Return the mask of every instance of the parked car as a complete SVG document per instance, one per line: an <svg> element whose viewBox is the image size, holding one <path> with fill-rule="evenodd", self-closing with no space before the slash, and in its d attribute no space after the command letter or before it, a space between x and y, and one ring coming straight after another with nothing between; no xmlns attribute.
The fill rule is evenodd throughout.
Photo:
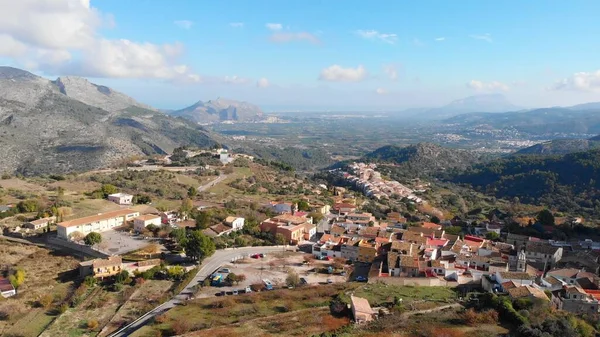
<svg viewBox="0 0 600 337"><path fill-rule="evenodd" d="M356 279L357 282L367 282L367 279L365 277L361 276L357 276Z"/></svg>
<svg viewBox="0 0 600 337"><path fill-rule="evenodd" d="M333 283L333 280L331 279L327 279L327 283L329 284Z"/></svg>
<svg viewBox="0 0 600 337"><path fill-rule="evenodd" d="M233 290L232 294L234 295L238 295L239 293L237 289L235 290Z"/></svg>
<svg viewBox="0 0 600 337"><path fill-rule="evenodd" d="M308 283L306 279L302 277L301 279L300 277L300 285L303 285L308 284Z"/></svg>
<svg viewBox="0 0 600 337"><path fill-rule="evenodd" d="M230 269L228 268L224 268L220 270L219 273L230 273Z"/></svg>
<svg viewBox="0 0 600 337"><path fill-rule="evenodd" d="M260 258L262 258L266 257L266 254L265 253L261 253L259 254Z"/></svg>
<svg viewBox="0 0 600 337"><path fill-rule="evenodd" d="M245 293L252 293L252 290L250 286L247 286L245 289Z"/></svg>
<svg viewBox="0 0 600 337"><path fill-rule="evenodd" d="M261 257L260 254L253 254L249 257L256 259L259 259Z"/></svg>

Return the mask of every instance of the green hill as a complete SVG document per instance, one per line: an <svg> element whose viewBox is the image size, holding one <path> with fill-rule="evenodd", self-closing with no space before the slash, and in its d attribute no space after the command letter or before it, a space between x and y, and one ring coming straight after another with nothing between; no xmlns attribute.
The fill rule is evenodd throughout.
<svg viewBox="0 0 600 337"><path fill-rule="evenodd" d="M588 151L561 155L518 155L495 160L491 162L474 166L462 173L456 175L450 180L456 183L468 184L479 190L500 198L519 198L521 202L545 205L556 209L560 211L585 215L600 215L600 148Z"/></svg>
<svg viewBox="0 0 600 337"><path fill-rule="evenodd" d="M364 156L363 160L370 162L381 162L393 164L397 167L397 171L403 171L405 176L420 176L441 173L449 170L458 169L465 169L480 160L479 156L470 151L443 147L435 144L427 143L421 143L404 147L400 147L391 145L382 147Z"/></svg>

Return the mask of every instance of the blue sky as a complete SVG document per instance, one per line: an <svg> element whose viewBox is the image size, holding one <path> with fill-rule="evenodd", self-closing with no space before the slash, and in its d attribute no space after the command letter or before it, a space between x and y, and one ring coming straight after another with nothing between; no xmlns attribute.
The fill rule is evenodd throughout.
<svg viewBox="0 0 600 337"><path fill-rule="evenodd" d="M599 28L596 18L600 5L597 1L306 1L167 1L77 0L56 0L66 5L53 5L53 21L38 1L26 0L16 5L7 0L0 0L4 8L15 7L0 16L0 52L5 64L19 66L45 76L78 75L122 91L143 102L163 108L177 108L219 96L256 103L267 109L394 109L441 105L469 95L501 92L517 105L532 107L574 104L600 100ZM60 26L61 39L51 33Z"/></svg>

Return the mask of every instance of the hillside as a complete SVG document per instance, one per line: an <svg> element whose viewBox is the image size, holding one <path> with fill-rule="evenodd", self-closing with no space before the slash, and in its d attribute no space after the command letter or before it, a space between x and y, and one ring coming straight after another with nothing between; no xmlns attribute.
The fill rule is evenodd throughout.
<svg viewBox="0 0 600 337"><path fill-rule="evenodd" d="M522 155L503 158L485 164L477 165L460 174L453 176L451 182L468 184L479 190L496 196L500 198L519 198L521 202L537 204L549 206L560 211L585 215L600 215L600 148L588 151L569 154L548 156Z"/></svg>
<svg viewBox="0 0 600 337"><path fill-rule="evenodd" d="M205 102L199 101L192 105L183 109L169 112L172 116L177 116L185 118L198 123L204 123L224 121L252 121L261 119L263 115L262 111L258 106L245 102L236 101L222 98Z"/></svg>
<svg viewBox="0 0 600 337"><path fill-rule="evenodd" d="M465 150L455 149L442 147L438 145L429 143L419 143L419 144L401 147L391 145L382 147L364 156L365 161L385 162L395 164L400 170L417 175L424 175L442 172L452 169L465 169L470 165L479 161L479 157L473 153Z"/></svg>
<svg viewBox="0 0 600 337"><path fill-rule="evenodd" d="M91 83L84 79L69 77L51 81L16 68L0 67L0 154L3 159L0 165L0 172L17 172L27 175L81 171L105 167L128 157L145 154L166 153L181 145L209 146L216 143L205 130L188 121L167 116L109 88Z"/></svg>
<svg viewBox="0 0 600 337"><path fill-rule="evenodd" d="M520 150L516 154L538 154L553 155L558 154L558 155L571 153L585 151L596 148L600 148L600 141L581 139L560 139L534 145Z"/></svg>

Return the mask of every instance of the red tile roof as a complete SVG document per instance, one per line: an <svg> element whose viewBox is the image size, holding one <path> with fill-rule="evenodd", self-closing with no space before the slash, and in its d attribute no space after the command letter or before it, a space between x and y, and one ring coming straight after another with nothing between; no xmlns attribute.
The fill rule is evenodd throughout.
<svg viewBox="0 0 600 337"><path fill-rule="evenodd" d="M0 278L0 290L1 292L5 292L14 290L14 288L8 279L1 277Z"/></svg>
<svg viewBox="0 0 600 337"><path fill-rule="evenodd" d="M441 225L430 222L423 222L422 226L420 227L426 228L440 230L442 226Z"/></svg>

